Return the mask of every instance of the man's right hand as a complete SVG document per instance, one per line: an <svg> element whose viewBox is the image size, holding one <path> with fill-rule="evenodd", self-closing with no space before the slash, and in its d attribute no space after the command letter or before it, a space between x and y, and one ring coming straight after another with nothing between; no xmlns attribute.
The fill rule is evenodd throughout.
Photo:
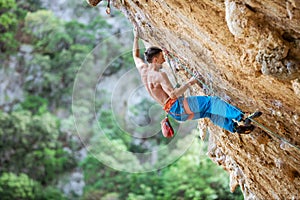
<svg viewBox="0 0 300 200"><path fill-rule="evenodd" d="M188 82L188 83L192 85L196 83L197 83L197 81L196 76L195 78L194 76L190 78Z"/></svg>

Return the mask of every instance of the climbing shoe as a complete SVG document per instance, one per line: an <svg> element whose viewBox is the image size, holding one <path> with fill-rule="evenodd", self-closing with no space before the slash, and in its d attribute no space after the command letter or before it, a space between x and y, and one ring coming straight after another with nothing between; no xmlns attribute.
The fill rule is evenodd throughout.
<svg viewBox="0 0 300 200"><path fill-rule="evenodd" d="M254 130L255 126L251 124L247 125L238 125L235 129L235 131L239 134L248 134Z"/></svg>
<svg viewBox="0 0 300 200"><path fill-rule="evenodd" d="M253 113L247 116L247 117L244 121L244 125L249 125L251 123L251 119L254 119L259 117L263 114L262 113L261 111L257 111Z"/></svg>

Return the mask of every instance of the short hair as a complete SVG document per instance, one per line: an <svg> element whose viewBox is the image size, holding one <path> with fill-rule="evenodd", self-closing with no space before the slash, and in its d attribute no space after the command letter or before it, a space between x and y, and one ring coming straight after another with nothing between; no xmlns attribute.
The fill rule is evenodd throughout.
<svg viewBox="0 0 300 200"><path fill-rule="evenodd" d="M153 57L159 56L158 55L161 51L162 53L162 49L161 49L158 47L153 46L149 48L145 51L144 55L145 53L145 57L148 63L152 63Z"/></svg>

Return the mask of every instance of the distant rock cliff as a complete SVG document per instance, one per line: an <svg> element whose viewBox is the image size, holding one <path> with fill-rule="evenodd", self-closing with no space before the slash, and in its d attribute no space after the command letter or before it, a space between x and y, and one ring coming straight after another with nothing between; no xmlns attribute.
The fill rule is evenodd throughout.
<svg viewBox="0 0 300 200"><path fill-rule="evenodd" d="M300 199L300 75L300 2L296 0L227 0L223 1L219 0L167 0L161 1L141 0L137 1L127 0L113 0L113 5L123 12L131 22L138 25L142 39L154 45L166 48L170 51L176 53L179 57L191 70L195 70L202 74L207 85L211 85L216 95L220 96L245 111L261 110L265 114L257 121L266 128L259 127L250 135L240 135L228 133L209 123L208 126L212 134L210 139L211 143L209 153L212 160L221 165L230 173L232 190L240 185L246 199ZM202 92L201 87L195 87L195 94ZM182 78L189 78L187 72ZM202 127L207 125L200 120Z"/></svg>

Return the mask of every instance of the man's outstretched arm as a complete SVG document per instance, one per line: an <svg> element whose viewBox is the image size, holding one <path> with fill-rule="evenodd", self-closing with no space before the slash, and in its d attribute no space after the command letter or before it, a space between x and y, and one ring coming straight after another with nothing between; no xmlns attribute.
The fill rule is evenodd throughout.
<svg viewBox="0 0 300 200"><path fill-rule="evenodd" d="M177 98L183 95L184 93L189 87L190 86L196 83L197 81L194 77L190 78L187 82L178 88L173 88L170 81L169 81L168 77L166 73L161 73L162 81L162 87L164 91L168 94L170 98L175 99L173 98Z"/></svg>
<svg viewBox="0 0 300 200"><path fill-rule="evenodd" d="M133 52L133 57L136 67L138 68L145 64L145 61L144 63L143 59L140 58L139 43L139 38L138 33L136 27L134 30L134 36L133 47L132 54Z"/></svg>

